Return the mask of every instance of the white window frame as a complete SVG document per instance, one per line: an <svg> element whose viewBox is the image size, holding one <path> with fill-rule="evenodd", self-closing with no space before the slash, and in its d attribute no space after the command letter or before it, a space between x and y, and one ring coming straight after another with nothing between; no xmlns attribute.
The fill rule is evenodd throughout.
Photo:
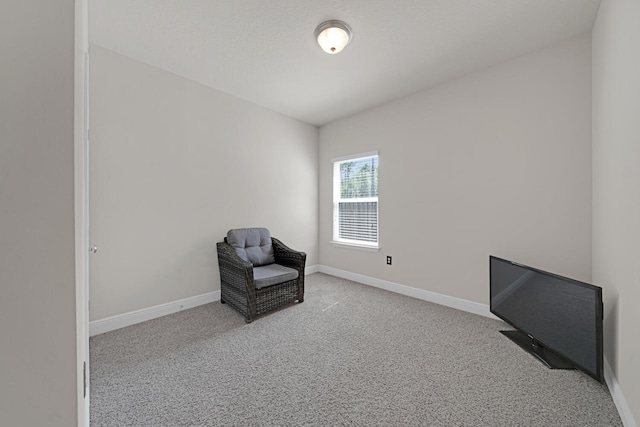
<svg viewBox="0 0 640 427"><path fill-rule="evenodd" d="M331 243L335 246L378 252L380 247L379 194L378 197L350 199L342 199L340 196L340 177L338 169L336 167L336 163L342 163L348 161L355 161L374 156L377 157L379 171L380 159L378 151L371 151L357 154L333 158L331 160L333 185L333 225L332 223L333 237ZM377 238L377 242L370 242L340 238L339 235L339 202L355 201L363 203L376 202Z"/></svg>

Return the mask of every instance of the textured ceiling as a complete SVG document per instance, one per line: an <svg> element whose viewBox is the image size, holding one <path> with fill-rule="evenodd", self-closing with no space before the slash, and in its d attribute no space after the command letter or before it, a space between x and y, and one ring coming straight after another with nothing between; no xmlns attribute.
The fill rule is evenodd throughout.
<svg viewBox="0 0 640 427"><path fill-rule="evenodd" d="M92 43L168 71L313 125L322 125L456 77L531 51L546 45L591 30L601 0L251 0L90 0L89 32ZM328 55L321 50L312 37L317 24L330 19L339 19L348 23L354 31L353 41L339 55Z"/></svg>

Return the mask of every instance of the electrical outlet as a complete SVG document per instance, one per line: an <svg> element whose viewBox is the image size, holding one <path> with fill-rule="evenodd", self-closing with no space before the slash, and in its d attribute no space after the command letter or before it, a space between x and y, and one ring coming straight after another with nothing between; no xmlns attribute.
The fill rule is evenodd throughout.
<svg viewBox="0 0 640 427"><path fill-rule="evenodd" d="M391 256L387 256L386 259L386 264L388 265L392 265L392 258Z"/></svg>

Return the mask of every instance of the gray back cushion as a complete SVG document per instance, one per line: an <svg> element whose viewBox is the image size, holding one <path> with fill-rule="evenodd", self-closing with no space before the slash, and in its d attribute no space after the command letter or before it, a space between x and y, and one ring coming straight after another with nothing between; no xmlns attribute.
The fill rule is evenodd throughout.
<svg viewBox="0 0 640 427"><path fill-rule="evenodd" d="M250 262L255 266L260 266L275 263L271 237L268 229L264 228L245 228L243 229L233 229L228 231L227 236L227 241L235 250L238 255L246 261Z"/></svg>

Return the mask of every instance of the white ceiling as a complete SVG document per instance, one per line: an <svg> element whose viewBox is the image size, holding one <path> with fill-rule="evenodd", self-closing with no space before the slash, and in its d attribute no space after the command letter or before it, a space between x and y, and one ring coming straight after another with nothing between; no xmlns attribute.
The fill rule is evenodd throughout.
<svg viewBox="0 0 640 427"><path fill-rule="evenodd" d="M90 0L89 38L92 43L308 123L319 126L372 107L590 30L595 20L600 0L192 0ZM353 41L339 55L328 55L321 50L312 37L317 24L330 19L339 19L348 23L354 31Z"/></svg>

